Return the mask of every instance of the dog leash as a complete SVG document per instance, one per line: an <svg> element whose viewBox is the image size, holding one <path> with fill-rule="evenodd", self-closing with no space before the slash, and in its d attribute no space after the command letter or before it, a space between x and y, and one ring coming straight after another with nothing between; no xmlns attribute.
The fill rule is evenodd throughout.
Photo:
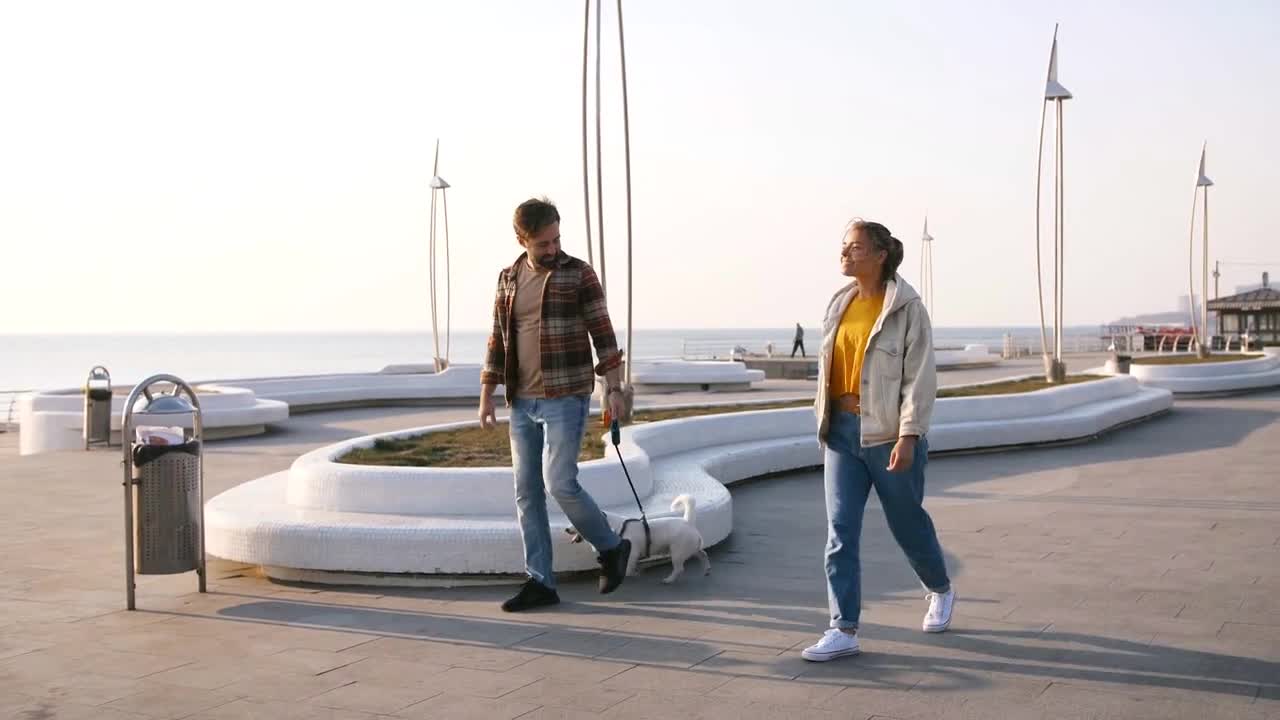
<svg viewBox="0 0 1280 720"><path fill-rule="evenodd" d="M645 535L645 546L644 553L639 559L649 558L651 547L651 538L650 527L644 509L621 454L619 446L620 442L620 426L616 419L611 422L610 429L611 441L629 486L632 492L640 512L640 521L643 527ZM624 520L620 533L625 531L626 525L635 519Z"/></svg>

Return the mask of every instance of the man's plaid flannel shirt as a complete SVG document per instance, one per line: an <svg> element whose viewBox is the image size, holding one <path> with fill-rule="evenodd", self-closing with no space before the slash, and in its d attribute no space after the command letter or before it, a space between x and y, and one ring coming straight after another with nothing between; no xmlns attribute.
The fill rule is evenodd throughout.
<svg viewBox="0 0 1280 720"><path fill-rule="evenodd" d="M594 384L593 375L602 375L621 365L623 360L608 313L604 293L596 273L588 263L561 252L546 281L542 303L540 350L545 397L551 398L592 393ZM524 253L512 265L502 270L498 278L493 315L493 324L481 377L481 384L504 385L507 404L511 403L517 385L517 354L514 343L516 335L512 315L518 267L527 260ZM593 366L591 347L593 343L600 362Z"/></svg>

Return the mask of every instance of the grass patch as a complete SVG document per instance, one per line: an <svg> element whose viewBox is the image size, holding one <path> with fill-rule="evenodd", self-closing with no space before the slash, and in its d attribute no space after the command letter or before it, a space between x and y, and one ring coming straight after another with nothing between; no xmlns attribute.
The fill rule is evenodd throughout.
<svg viewBox="0 0 1280 720"><path fill-rule="evenodd" d="M988 384L963 386L940 389L937 398L1003 395L1030 392L1056 387L1061 384L1049 383L1042 375L1038 377L996 382ZM1093 375L1073 375L1067 376L1063 385L1069 385L1103 379L1103 376Z"/></svg>
<svg viewBox="0 0 1280 720"><path fill-rule="evenodd" d="M1256 359L1262 356L1255 354L1235 354L1218 353L1210 355L1208 359L1203 359L1194 354L1186 355L1162 355L1133 358L1131 363L1141 365L1178 365L1227 362Z"/></svg>
<svg viewBox="0 0 1280 720"><path fill-rule="evenodd" d="M476 427L465 428L400 439L378 439L372 447L353 450L337 459L340 463L369 465L422 467L500 467L512 465L507 424L503 423L489 432ZM636 424L707 415L757 410L808 407L814 402L810 399L761 404L740 404L715 407L699 407L637 410L634 419ZM1042 378L1037 378L939 390L938 397L962 397L1029 392L1050 387ZM597 416L588 419L588 425L579 462L605 458L607 446L603 436L606 431ZM1067 384L1096 380L1098 376L1079 375L1067 377Z"/></svg>
<svg viewBox="0 0 1280 720"><path fill-rule="evenodd" d="M372 447L352 450L338 459L340 463L393 466L471 467L498 467L511 465L508 423L501 423L497 428L487 431L472 427L400 439L379 439ZM813 401L807 400L759 404L743 404L715 407L637 410L634 415L635 424L722 413L811 406ZM603 458L607 447L602 437L607 431L597 416L588 419L587 431L579 458L580 462Z"/></svg>

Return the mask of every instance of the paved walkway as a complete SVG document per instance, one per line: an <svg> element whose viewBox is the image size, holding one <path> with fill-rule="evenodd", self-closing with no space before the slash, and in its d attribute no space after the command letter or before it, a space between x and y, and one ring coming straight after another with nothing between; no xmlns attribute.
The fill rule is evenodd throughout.
<svg viewBox="0 0 1280 720"><path fill-rule="evenodd" d="M509 589L391 591L283 586L263 580L248 568L213 562L209 594L196 594L194 575L139 578L139 612L125 612L118 452L74 452L19 458L13 432L0 438L0 717L35 718L441 718L1041 718L1280 718L1280 393L1179 404L1174 413L1088 445L1000 454L941 458L931 462L929 506L940 529L960 598L952 632L936 636L921 634L922 594L873 505L864 531L864 655L819 666L800 661L797 650L816 638L827 621L820 560L824 532L820 474L796 473L735 487L735 534L712 552L713 575L688 574L673 587L662 586L657 569L629 581L614 596L598 596L591 580L566 580L556 610L511 617L496 608ZM299 416L271 436L214 444L207 456L210 493L287 466L300 451L350 435L471 416L471 409L362 410Z"/></svg>

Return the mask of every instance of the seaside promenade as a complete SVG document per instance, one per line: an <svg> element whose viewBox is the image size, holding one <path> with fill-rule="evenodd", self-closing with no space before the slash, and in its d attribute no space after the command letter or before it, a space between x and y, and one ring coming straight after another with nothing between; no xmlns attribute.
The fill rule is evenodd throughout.
<svg viewBox="0 0 1280 720"><path fill-rule="evenodd" d="M196 594L195 576L139 577L138 612L125 612L119 450L18 457L16 433L0 433L0 718L243 718L355 720L377 718L900 718L1280 718L1280 392L1217 399L1179 401L1173 412L1087 444L935 459L930 464L927 506L937 522L959 598L952 630L939 636L920 633L924 596L872 501L863 535L864 655L825 664L807 664L798 655L827 625L821 551L825 534L821 472L805 471L734 486L734 535L711 550L712 576L687 575L666 587L656 569L631 579L615 595L599 596L592 579L566 579L559 608L513 617L496 607L510 587L447 589L335 588L273 584L246 567L211 560L208 594ZM297 416L262 438L210 443L206 453L207 495L281 469L309 449L355 435L473 417L471 407L359 409ZM812 393L812 382L770 382L754 399ZM943 385L980 379L983 371L940 375Z"/></svg>

